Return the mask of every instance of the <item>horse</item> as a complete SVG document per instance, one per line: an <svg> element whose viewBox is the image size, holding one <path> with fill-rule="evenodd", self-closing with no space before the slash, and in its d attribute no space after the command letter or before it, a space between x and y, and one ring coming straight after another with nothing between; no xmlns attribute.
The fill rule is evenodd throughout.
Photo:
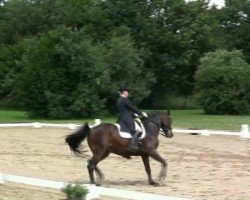
<svg viewBox="0 0 250 200"><path fill-rule="evenodd" d="M128 147L131 139L123 138L119 135L119 131L116 125L108 123L102 123L99 125L92 128L89 127L88 123L86 123L74 132L66 136L65 139L66 142L69 146L71 151L77 156L83 157L84 152L81 147L81 142L87 138L88 145L93 155L88 161L87 167L91 184L99 185L100 184L95 182L94 172L95 170L98 180L104 180L104 175L100 169L97 166L100 161L108 157L109 153L113 153L129 159L133 156L141 156L147 176L149 184L156 186L160 184L153 180L151 174L151 169L149 159L151 157L157 161L161 163L161 170L158 176L159 181L163 181L167 175L167 168L168 164L166 160L161 157L157 150L159 144L158 135L161 133L168 138L172 138L173 134L171 125L172 123L172 119L170 116L170 112L156 111L149 114L147 118L142 118L141 121L144 126L146 133L145 137L140 141L140 149L137 151L131 151Z"/></svg>

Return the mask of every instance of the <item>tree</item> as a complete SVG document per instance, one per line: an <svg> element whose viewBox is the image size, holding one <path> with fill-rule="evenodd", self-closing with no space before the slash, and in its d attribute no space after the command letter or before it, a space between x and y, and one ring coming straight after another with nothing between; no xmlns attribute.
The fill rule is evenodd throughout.
<svg viewBox="0 0 250 200"><path fill-rule="evenodd" d="M24 43L18 43L12 45L0 48L0 99L3 98L9 98L9 95L12 89L13 84L13 80L15 79L17 74L23 69L16 65L17 60L20 60L24 51L25 46Z"/></svg>
<svg viewBox="0 0 250 200"><path fill-rule="evenodd" d="M250 83L249 79L250 73L250 65L247 64L241 51L237 50L230 52L223 50L218 50L215 52L207 53L201 60L201 65L199 66L195 76L196 80L196 90L199 96L199 101L204 110L208 114L250 114Z"/></svg>
<svg viewBox="0 0 250 200"><path fill-rule="evenodd" d="M113 106L117 98L118 94L117 92L120 87L125 85L129 87L131 92L131 97L135 103L139 103L150 94L150 89L155 80L153 73L144 70L144 65L141 54L141 50L136 48L133 41L130 36L128 27L123 26L114 31L110 41L108 41L107 46L107 50L106 59L110 69L110 75L112 82L108 89L113 92L108 94L110 95L109 99L109 110L114 110L115 107Z"/></svg>
<svg viewBox="0 0 250 200"><path fill-rule="evenodd" d="M0 20L0 42L4 44L12 44L17 42L21 40L25 37L35 35L42 32L45 32L53 28L62 23L63 15L58 13L60 13L61 9L60 1L56 0L36 0L32 1L28 0L11 0L13 1L8 1L4 4L3 9Z"/></svg>
<svg viewBox="0 0 250 200"><path fill-rule="evenodd" d="M19 73L23 73L24 63L30 65L37 62L34 57L43 58L33 54L39 51L48 56L47 63L42 65L52 68L59 63L64 66L60 61L62 55L70 57L76 53L76 48L83 53L85 47L77 47L74 40L75 35L68 34L67 39L72 42L72 49L59 42L59 40L53 39L51 44L45 42L46 38L50 41L52 32L66 26L72 31L82 30L92 49L102 49L98 56L108 68L107 73L111 80L105 88L98 90L98 97L105 100L105 108L112 111L116 95L114 95L121 84L128 84L135 90L131 92L138 104L144 98L144 106L148 107L153 105L154 98L164 97L174 95L186 98L193 94L194 86L194 75L200 59L204 54L217 48L234 49L241 49L248 59L249 6L249 2L245 0L236 1L232 0L226 0L226 7L222 9L208 6L208 1L204 0L191 1L179 0L172 1L152 0L129 0L125 1L119 0L31 0L11 0L4 3L0 8L0 97L6 97L13 89L16 78ZM52 50L56 52L55 46L58 42L63 46L59 58L55 59ZM71 63L71 59L65 60L66 66ZM33 43L38 49L34 50L30 47ZM122 79L116 78L122 74L126 75ZM131 72L126 72L125 67ZM70 49L70 53L65 53ZM78 64L82 64L79 60Z"/></svg>
<svg viewBox="0 0 250 200"><path fill-rule="evenodd" d="M156 78L155 84L152 88L151 97L156 96L157 97L172 93L184 96L188 96L192 94L194 86L193 76L197 68L199 58L203 56L203 53L214 49L210 43L210 39L214 25L216 20L208 8L208 2L204 1L193 1L188 3L184 0L166 1L153 0L153 1L142 0L138 1L132 0L127 1L113 0L108 0L101 3L104 9L115 26L120 26L125 25L131 29L131 36L134 40L137 47L142 50L142 57L144 61L144 70L148 71L154 74Z"/></svg>
<svg viewBox="0 0 250 200"><path fill-rule="evenodd" d="M50 31L48 35L28 39L24 41L26 47L21 60L16 63L22 69L14 80L12 94L32 116L54 117L59 118L76 116L93 116L98 113L103 112L106 99L99 96L100 91L104 89L106 85L110 82L109 70L103 56L104 50L101 45L92 45L89 36L85 33L83 29L73 29L59 26L56 30Z"/></svg>
<svg viewBox="0 0 250 200"><path fill-rule="evenodd" d="M104 43L96 44L91 36L87 34L84 28L78 29L61 26L56 29L46 33L26 39L19 43L18 47L22 50L21 56L16 58L15 62L11 63L12 67L5 75L4 84L7 84L14 102L18 102L23 108L29 112L31 116L42 117L65 118L65 117L92 116L105 114L105 111L113 111L117 108L114 104L118 94L117 92L119 87L124 84L128 84L132 88L132 93L136 93L135 101L139 102L149 94L150 90L147 90L147 86L151 84L154 79L150 73L147 73L142 70L143 62L140 57L140 52L135 48L129 34L118 34L118 30L111 36L111 40Z"/></svg>
<svg viewBox="0 0 250 200"><path fill-rule="evenodd" d="M250 45L249 47L250 36L249 31L250 33L250 1L248 0L225 0L225 7L222 8L219 17L220 23L221 25L220 30L224 31L222 36L224 42L223 46L229 50L237 49L242 50L246 58L248 63L250 63Z"/></svg>
<svg viewBox="0 0 250 200"><path fill-rule="evenodd" d="M98 41L103 40L107 37L110 30L112 30L112 25L103 9L100 6L100 1L85 0L83 1L75 0L12 0L6 2L4 6L0 6L0 43L7 44L12 44L18 42L24 38L38 34L45 33L61 25L79 28L85 27L86 31L96 36L94 38Z"/></svg>
<svg viewBox="0 0 250 200"><path fill-rule="evenodd" d="M207 2L203 1L192 1L188 3L180 0L178 1L166 1L162 8L163 10L159 17L161 22L158 29L160 33L155 45L156 51L153 52L153 57L155 65L154 68L157 78L157 82L155 86L155 92L159 93L164 90L168 95L173 94L185 97L192 95L194 87L194 81L193 76L197 68L200 59L204 53L214 49L210 41L212 32L216 19L210 14L211 10L209 10Z"/></svg>

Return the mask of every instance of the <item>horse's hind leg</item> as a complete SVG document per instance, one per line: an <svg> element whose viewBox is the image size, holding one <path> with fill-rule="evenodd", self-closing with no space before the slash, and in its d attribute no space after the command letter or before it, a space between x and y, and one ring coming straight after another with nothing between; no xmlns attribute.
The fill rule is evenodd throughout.
<svg viewBox="0 0 250 200"><path fill-rule="evenodd" d="M87 167L90 179L90 183L92 184L96 184L95 183L94 173L93 172L96 167L96 166L93 161L93 156L89 161L88 159L88 163Z"/></svg>
<svg viewBox="0 0 250 200"><path fill-rule="evenodd" d="M102 180L104 179L104 175L101 170L97 167L97 164L103 159L108 156L109 153L107 152L105 153L101 154L103 155L97 155L99 156L94 155L88 162L88 166L87 166L89 174L91 184L96 184L94 176L94 169L96 173L97 171L98 178Z"/></svg>
<svg viewBox="0 0 250 200"><path fill-rule="evenodd" d="M105 176L104 175L100 169L100 168L96 166L95 169L97 176L97 177L100 181L104 180Z"/></svg>

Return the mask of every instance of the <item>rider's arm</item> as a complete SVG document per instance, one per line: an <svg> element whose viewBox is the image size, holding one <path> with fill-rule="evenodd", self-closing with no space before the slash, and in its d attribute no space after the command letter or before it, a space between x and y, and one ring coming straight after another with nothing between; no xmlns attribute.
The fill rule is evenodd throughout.
<svg viewBox="0 0 250 200"><path fill-rule="evenodd" d="M128 109L141 116L143 116L142 112L135 106L133 105L129 99L125 98L124 97L124 102L126 105Z"/></svg>

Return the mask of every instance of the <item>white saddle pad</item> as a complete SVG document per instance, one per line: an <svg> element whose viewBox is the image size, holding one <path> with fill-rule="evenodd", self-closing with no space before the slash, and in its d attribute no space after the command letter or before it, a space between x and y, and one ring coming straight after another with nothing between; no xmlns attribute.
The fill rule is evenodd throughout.
<svg viewBox="0 0 250 200"><path fill-rule="evenodd" d="M140 137L138 138L143 139L145 137L146 133L144 126L143 127L143 124L141 128L135 121L135 130L137 131L141 131L142 133ZM120 136L124 138L130 138L132 137L130 133L126 132L121 132L120 130L120 126L119 124L115 124L117 127L119 131Z"/></svg>

